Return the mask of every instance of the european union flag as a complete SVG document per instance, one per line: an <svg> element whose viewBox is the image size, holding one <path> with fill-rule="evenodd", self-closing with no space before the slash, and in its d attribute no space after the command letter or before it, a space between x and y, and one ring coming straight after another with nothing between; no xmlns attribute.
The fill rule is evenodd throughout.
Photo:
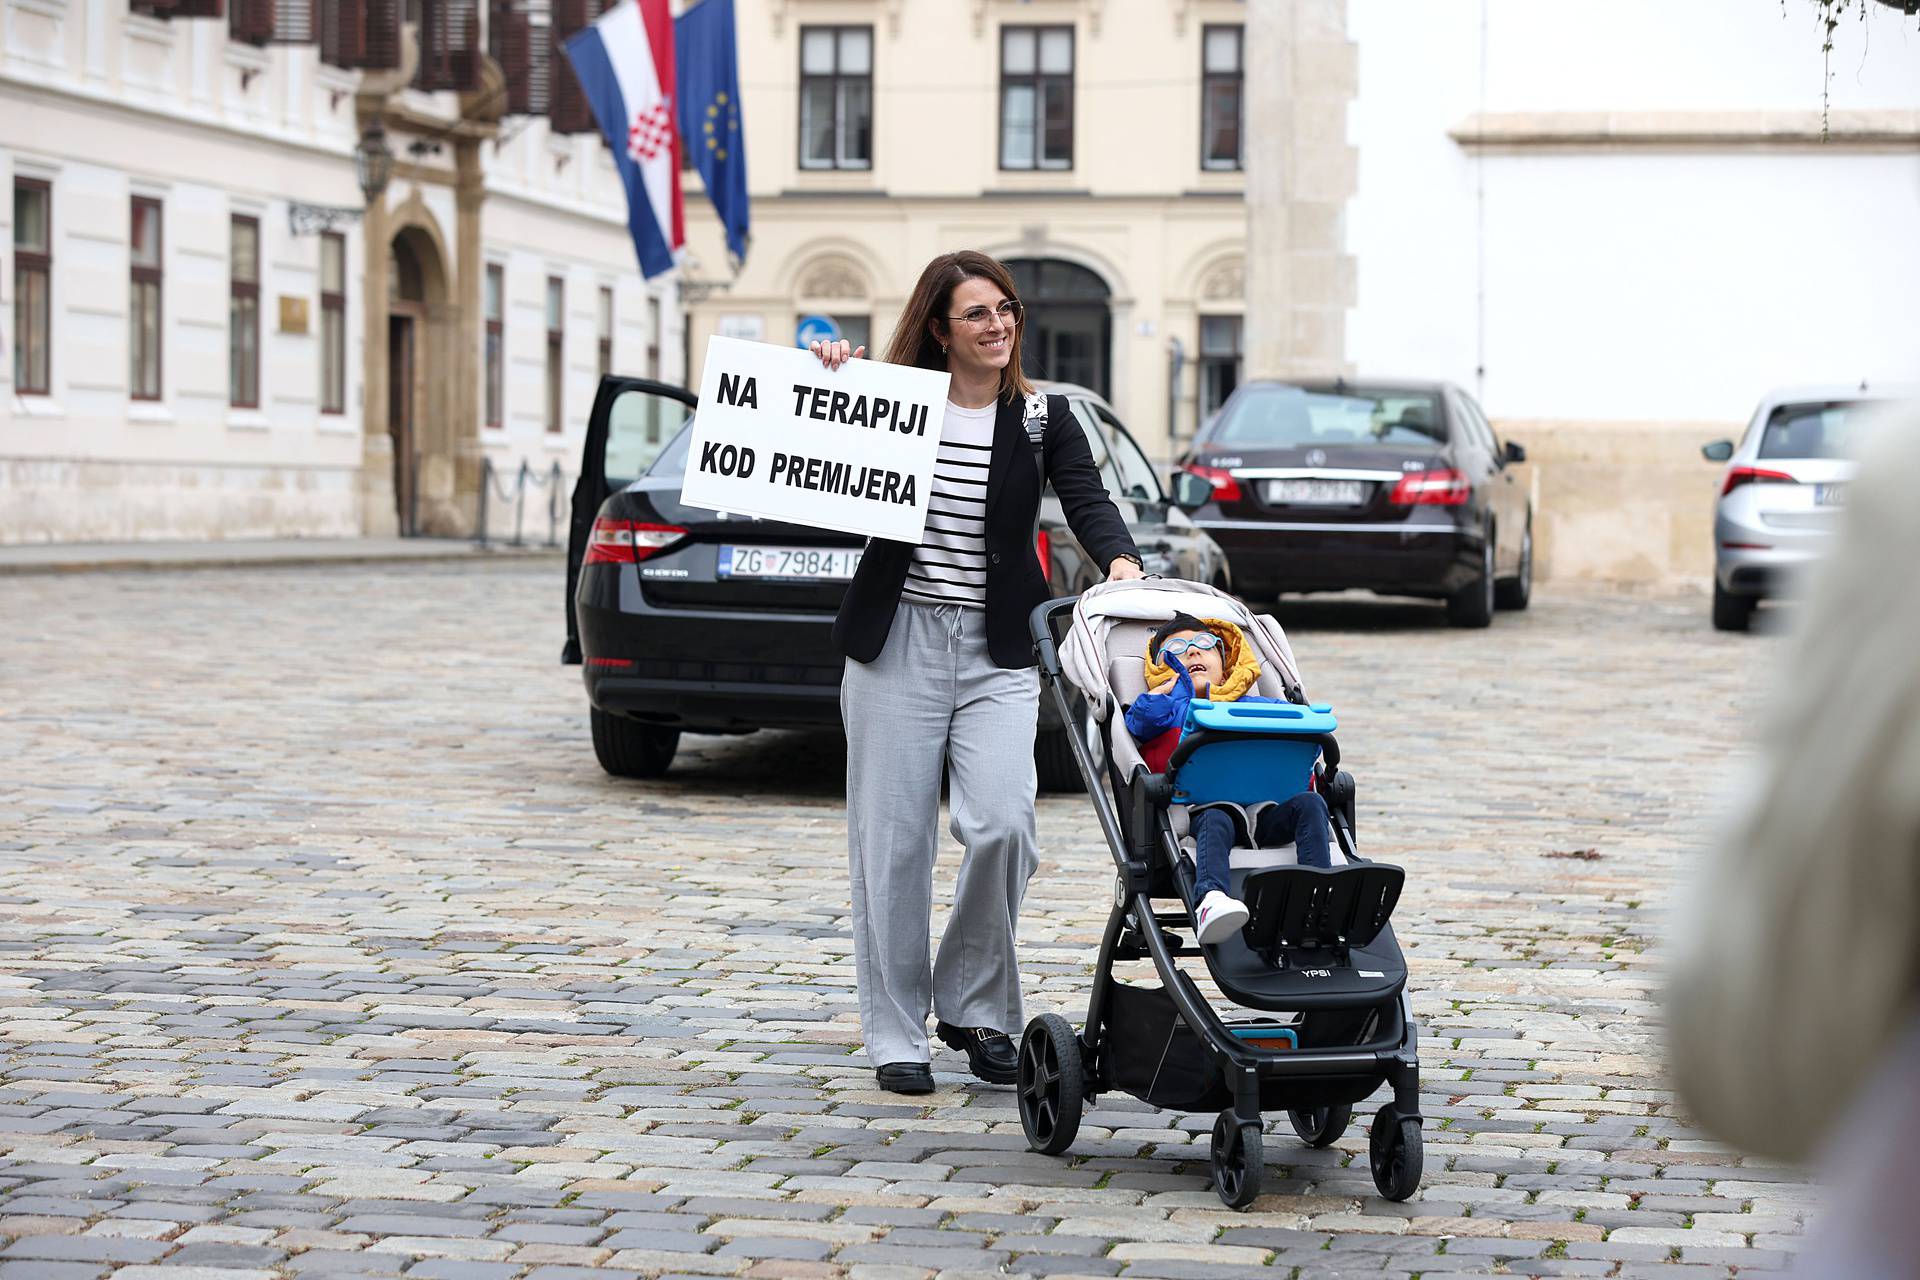
<svg viewBox="0 0 1920 1280"><path fill-rule="evenodd" d="M678 104L682 142L704 184L724 227L729 251L739 261L746 257L750 221L744 136L741 119L733 0L701 0L675 21Z"/></svg>

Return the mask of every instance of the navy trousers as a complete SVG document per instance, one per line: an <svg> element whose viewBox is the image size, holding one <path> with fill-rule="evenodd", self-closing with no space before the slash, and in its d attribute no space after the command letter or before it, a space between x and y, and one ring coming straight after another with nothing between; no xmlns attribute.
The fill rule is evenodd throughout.
<svg viewBox="0 0 1920 1280"><path fill-rule="evenodd" d="M1302 792L1275 806L1262 810L1257 819L1253 835L1256 848L1295 843L1298 865L1330 868L1330 822L1326 803L1316 792ZM1235 820L1225 809L1209 808L1193 814L1190 825L1195 841L1196 867L1196 903L1212 890L1230 892L1230 858L1235 836Z"/></svg>

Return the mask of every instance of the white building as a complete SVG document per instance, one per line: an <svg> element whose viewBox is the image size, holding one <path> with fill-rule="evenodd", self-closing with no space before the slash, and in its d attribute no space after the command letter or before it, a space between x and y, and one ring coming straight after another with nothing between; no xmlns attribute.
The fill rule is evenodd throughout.
<svg viewBox="0 0 1920 1280"><path fill-rule="evenodd" d="M554 135L541 120L406 87L411 74L336 71L308 49L231 41L223 23L127 15L124 0L0 0L0 178L14 186L0 243L9 360L0 387L0 541L387 531L411 510L423 531L460 532L472 522L481 461L570 469L599 367L685 379L682 352L716 331L789 342L798 318L820 312L882 343L922 263L946 248L979 247L1021 264L1038 364L1103 388L1148 449L1167 457L1251 364L1248 312L1279 305L1283 370L1449 378L1477 392L1501 429L1528 445L1539 481L1543 569L1616 578L1692 573L1705 558L1712 477L1694 448L1734 426L1769 385L1910 378L1920 306L1920 23L1880 4L1839 27L1823 131L1821 29L1809 0L1051 0L735 0L755 236L744 271L730 274L713 212L688 173L689 279L663 288L638 282L613 172L596 137ZM358 208L352 148L377 119L401 160L385 195L335 242L289 229L289 202ZM135 208L158 208L157 277L133 252ZM136 367L140 298L156 298L157 352ZM1248 232L1248 184L1266 181L1279 213ZM232 352L247 356L250 316L259 316L257 389ZM14 341L44 297L45 333ZM258 281L243 270L257 232Z"/></svg>
<svg viewBox="0 0 1920 1280"><path fill-rule="evenodd" d="M1823 131L1823 30L1812 1L1692 0L1346 0L1346 27L1358 51L1358 91L1347 113L1358 181L1346 209L1346 247L1358 263L1357 292L1347 317L1344 365L1362 374L1440 376L1476 391L1499 429L1529 447L1539 482L1537 543L1543 570L1557 576L1705 582L1711 555L1711 512L1719 470L1701 461L1700 444L1738 431L1766 389L1787 385L1915 381L1920 364L1920 21L1880 5L1856 6L1838 27Z"/></svg>
<svg viewBox="0 0 1920 1280"><path fill-rule="evenodd" d="M0 178L11 190L0 210L0 320L11 357L0 370L0 542L353 535L401 530L454 535L472 530L485 458L511 478L523 461L542 477L557 463L571 478L599 372L608 367L680 377L680 315L672 282L639 280L615 172L596 134L554 135L540 116L503 116L497 63L485 62L483 87L467 95L413 89L415 25L408 23L400 70L355 72L323 64L314 45L254 45L230 37L228 22L129 14L126 0L0 0ZM363 131L380 122L397 157L390 183L363 216L317 216L303 205L360 214L354 152ZM545 535L545 494L534 494L529 530Z"/></svg>

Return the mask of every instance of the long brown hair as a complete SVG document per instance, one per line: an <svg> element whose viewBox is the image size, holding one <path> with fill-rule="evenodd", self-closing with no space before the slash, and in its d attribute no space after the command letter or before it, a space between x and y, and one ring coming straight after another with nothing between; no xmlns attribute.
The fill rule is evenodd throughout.
<svg viewBox="0 0 1920 1280"><path fill-rule="evenodd" d="M923 271L896 325L884 360L944 372L949 362L929 322L937 322L941 331L951 333L951 300L954 289L968 279L980 278L990 281L1009 298L1017 298L1013 278L1003 263L977 250L964 250L936 256ZM1032 393L1034 388L1021 369L1022 344L1027 318L1023 312L1011 335L1010 358L1001 375L1000 396L1007 401Z"/></svg>

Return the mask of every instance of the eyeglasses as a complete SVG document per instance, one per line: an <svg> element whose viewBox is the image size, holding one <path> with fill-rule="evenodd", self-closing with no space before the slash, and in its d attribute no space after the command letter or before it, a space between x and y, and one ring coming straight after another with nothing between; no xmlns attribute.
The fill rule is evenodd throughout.
<svg viewBox="0 0 1920 1280"><path fill-rule="evenodd" d="M1005 299L993 310L983 306L973 306L959 316L947 316L951 320L961 321L975 328L984 327L990 317L997 317L1004 325L1011 327L1020 323L1022 307L1018 299Z"/></svg>
<svg viewBox="0 0 1920 1280"><path fill-rule="evenodd" d="M1219 645L1219 638L1211 632L1189 638L1176 637L1165 642L1161 648L1160 655L1163 659L1169 656L1179 656L1191 649L1203 651L1213 649Z"/></svg>

